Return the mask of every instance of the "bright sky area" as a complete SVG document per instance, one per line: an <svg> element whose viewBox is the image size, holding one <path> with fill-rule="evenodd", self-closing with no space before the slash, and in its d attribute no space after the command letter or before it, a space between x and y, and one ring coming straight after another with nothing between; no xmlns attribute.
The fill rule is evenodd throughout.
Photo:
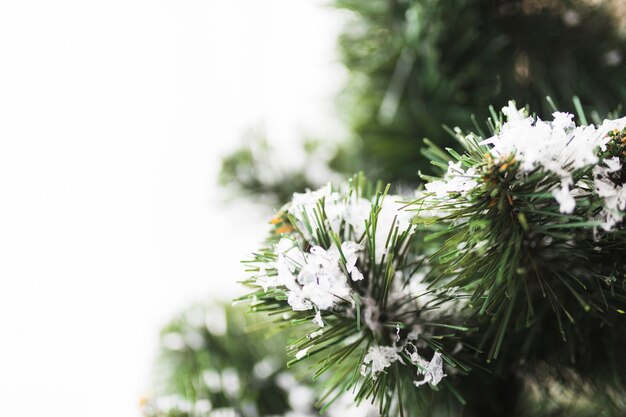
<svg viewBox="0 0 626 417"><path fill-rule="evenodd" d="M15 417L53 415L72 417L139 416L139 399L148 385L150 368L156 350L159 329L173 314L193 302L215 298L228 299L242 291L235 283L244 276L240 261L262 241L272 209L249 200L228 200L216 184L220 156L236 147L243 131L262 122L285 159L298 161L295 142L305 134L332 138L340 130L333 114L333 99L345 77L336 60L335 41L343 17L318 1L268 0L106 0L31 0L0 3L0 297L0 414Z"/></svg>

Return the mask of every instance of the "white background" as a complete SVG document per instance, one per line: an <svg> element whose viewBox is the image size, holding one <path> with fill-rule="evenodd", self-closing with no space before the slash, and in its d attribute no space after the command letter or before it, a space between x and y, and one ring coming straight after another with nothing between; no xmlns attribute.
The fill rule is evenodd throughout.
<svg viewBox="0 0 626 417"><path fill-rule="evenodd" d="M147 385L160 326L186 304L216 296L227 299L241 291L234 283L244 275L238 262L262 240L271 208L248 201L227 202L216 184L220 155L236 147L242 131L263 121L271 138L293 162L294 139L308 132L327 138L337 134L332 98L343 83L343 74L335 60L335 41L343 17L313 0L171 0L91 0L33 1L21 0L0 2L0 416L138 416L138 402Z"/></svg>

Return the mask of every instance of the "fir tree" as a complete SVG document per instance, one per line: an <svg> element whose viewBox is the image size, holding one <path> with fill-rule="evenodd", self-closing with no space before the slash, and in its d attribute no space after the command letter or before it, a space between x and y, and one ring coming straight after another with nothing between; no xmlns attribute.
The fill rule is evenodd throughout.
<svg viewBox="0 0 626 417"><path fill-rule="evenodd" d="M248 262L251 278L245 283L255 290L247 297L254 310L277 315L274 328L291 328L296 336L286 345L296 362L314 363L316 377L328 376L318 383L328 389L322 400L332 403L333 396L350 390L358 401L372 401L382 415L475 416L529 415L622 416L626 405L619 394L624 388L623 332L625 324L626 234L623 221L626 208L626 119L604 121L601 125L574 124L571 114L555 112L553 121L544 121L511 104L503 109L506 119L494 113L488 124L491 134L455 132L465 151L446 153L433 146L429 153L444 174L425 178L427 186L404 198L387 194L389 188L374 187L358 175L345 190L328 188L298 195L278 213L268 245Z"/></svg>

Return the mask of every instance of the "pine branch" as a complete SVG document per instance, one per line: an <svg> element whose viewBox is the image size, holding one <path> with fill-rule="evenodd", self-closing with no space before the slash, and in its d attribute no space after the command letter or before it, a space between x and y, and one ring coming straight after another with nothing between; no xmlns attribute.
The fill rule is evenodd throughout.
<svg viewBox="0 0 626 417"><path fill-rule="evenodd" d="M360 176L355 176L346 191L334 191L329 188L297 195L274 222L274 233L268 242L274 245L248 263L257 265L252 277L244 282L255 291L242 299L251 302L251 311L264 311L276 315L275 327L291 326L296 336L287 349L294 358L289 364L310 363L315 369L314 378L324 378L327 391L321 403L329 404L344 392L350 391L356 402L373 402L383 416L410 415L418 409L427 410L432 406L433 391L441 391L440 400L460 395L441 382L444 377L444 361L448 373L465 374L471 369L457 352L464 345L459 335L473 331L452 316L454 305L462 303L462 295L420 287L421 277L429 272L427 266L414 268L430 249L410 223L413 213L402 210L401 197L388 195L389 188L374 187Z"/></svg>

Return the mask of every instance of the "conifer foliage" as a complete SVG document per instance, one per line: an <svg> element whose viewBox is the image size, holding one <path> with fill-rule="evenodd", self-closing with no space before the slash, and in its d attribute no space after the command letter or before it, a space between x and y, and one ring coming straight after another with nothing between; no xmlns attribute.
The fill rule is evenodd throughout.
<svg viewBox="0 0 626 417"><path fill-rule="evenodd" d="M463 300L452 291L441 294L425 287L419 278L426 273L425 263L428 247L411 221L412 213L403 209L402 197L388 194L388 188L375 187L361 176L355 176L345 190L334 190L329 186L314 192L295 194L291 203L284 207L273 221L274 229L266 248L256 254L247 265L254 276L245 283L255 290L247 299L252 302L252 310L280 314L277 326L299 328L301 334L288 347L294 358L293 363L312 359L318 364L315 376L326 376L328 389L323 403L329 404L347 390L355 390L357 403L364 399L377 403L382 415L408 415L411 404L424 403L432 390L449 390L451 395L458 395L446 379L443 366L445 361L453 374L466 373L470 368L454 355L463 347L457 334L469 331L454 314Z"/></svg>
<svg viewBox="0 0 626 417"><path fill-rule="evenodd" d="M550 115L551 109L544 98L550 95L562 110L572 111L571 98L578 95L585 107L603 115L616 109L626 99L626 75L621 64L626 50L626 41L615 11L600 2L577 0L375 0L371 1L337 0L337 6L350 11L355 17L346 27L340 39L343 60L351 75L341 103L355 138L337 156L335 166L341 170L347 166L353 170L364 169L385 180L415 182L417 170L429 171L428 161L421 157L422 139L427 138L441 146L454 144L440 126L473 128L472 114L480 121L489 116L487 110L490 105L505 103L511 99L531 106L539 115Z"/></svg>
<svg viewBox="0 0 626 417"><path fill-rule="evenodd" d="M277 213L267 245L247 263L251 278L244 282L254 290L247 298L253 311L269 313L277 318L271 326L290 329L294 338L286 346L295 363L308 362L327 390L322 405L347 392L357 401L373 402L383 416L426 415L455 415L465 408L467 416L525 415L547 399L529 395L531 387L541 390L557 389L586 400L583 405L559 404L559 396L548 397L560 412L583 416L602 410L603 415L622 415L626 406L618 394L624 387L623 335L626 309L626 231L623 220L626 207L626 119L607 120L598 125L576 125L570 113L554 112L552 121L544 121L511 103L487 122L491 134L455 132L465 151L461 153L431 147L432 162L444 170L440 176L425 177L426 185L410 196L398 197L356 175L345 189L326 188L297 195ZM502 396L497 388L508 380ZM475 391L477 382L489 390Z"/></svg>
<svg viewBox="0 0 626 417"><path fill-rule="evenodd" d="M352 15L338 43L350 78L337 104L352 134L329 162L337 172L363 172L382 181L374 183L359 173L344 184L312 187L314 157L309 158L303 172L280 168L268 143L260 140L224 160L221 181L288 203L275 213L265 245L245 260L247 293L236 301L248 305L251 315L226 307L226 326L216 330L214 317L200 307L187 312L164 330L155 388L144 404L145 417L256 416L479 417L617 417L626 415L626 337L626 120L611 112L626 100L626 74L622 64L626 42L617 11L596 0L334 0L334 4ZM499 114L489 106L513 99ZM310 143L310 156L321 149Z"/></svg>

